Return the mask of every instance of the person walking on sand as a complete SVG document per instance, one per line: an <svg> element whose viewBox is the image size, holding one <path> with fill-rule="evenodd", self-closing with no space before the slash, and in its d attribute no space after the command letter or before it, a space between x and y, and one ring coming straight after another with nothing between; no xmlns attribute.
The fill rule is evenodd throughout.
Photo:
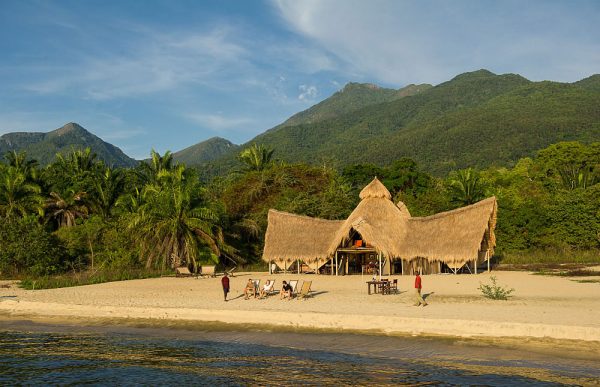
<svg viewBox="0 0 600 387"><path fill-rule="evenodd" d="M226 273L225 272L221 280L224 296L224 301L227 302L227 296L229 292L230 288L230 280Z"/></svg>
<svg viewBox="0 0 600 387"><path fill-rule="evenodd" d="M414 306L421 306L419 305L428 306L427 302L423 299L421 295L422 285L421 277L419 272L417 272L415 279L415 285L414 283L415 291L415 302Z"/></svg>

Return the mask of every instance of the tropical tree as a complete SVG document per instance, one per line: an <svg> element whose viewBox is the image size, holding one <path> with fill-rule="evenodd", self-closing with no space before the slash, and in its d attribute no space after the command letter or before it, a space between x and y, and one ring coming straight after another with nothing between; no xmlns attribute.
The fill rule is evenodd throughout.
<svg viewBox="0 0 600 387"><path fill-rule="evenodd" d="M66 194L62 194L55 192L50 192L50 198L47 199L45 205L47 217L55 222L58 228L65 227L73 227L76 223L76 219L87 217L89 211L87 206L84 202L85 192L76 192L73 190L69 190Z"/></svg>
<svg viewBox="0 0 600 387"><path fill-rule="evenodd" d="M92 209L101 216L105 220L109 218L112 210L115 206L119 197L122 193L125 181L124 173L119 169L106 168L105 170L94 183L94 188L93 195L90 199Z"/></svg>
<svg viewBox="0 0 600 387"><path fill-rule="evenodd" d="M541 165L545 174L550 177L554 176L558 177L563 188L569 190L573 190L579 188L587 188L599 182L600 180L600 143L594 143L588 146L578 142L561 142L552 145L538 152L536 161Z"/></svg>
<svg viewBox="0 0 600 387"><path fill-rule="evenodd" d="M274 152L274 149L268 148L261 144L253 144L253 145L245 149L239 154L238 159L243 162L248 170L255 171L261 171L272 165L272 156Z"/></svg>
<svg viewBox="0 0 600 387"><path fill-rule="evenodd" d="M14 166L9 166L0 171L0 215L7 218L12 218L36 213L41 216L43 213L43 200L40 187L36 184L28 181L26 175Z"/></svg>
<svg viewBox="0 0 600 387"><path fill-rule="evenodd" d="M37 170L38 164L37 160L27 159L26 152L17 152L16 149L5 154L5 158L7 161L9 166L13 167L24 174L27 179L35 179L37 176Z"/></svg>
<svg viewBox="0 0 600 387"><path fill-rule="evenodd" d="M44 170L44 178L50 187L49 191L62 192L67 192L71 190L77 192L92 192L94 183L98 176L104 169L104 163L100 161L96 161L97 155L88 148L84 150L74 150L67 155L57 154L55 160L49 167Z"/></svg>
<svg viewBox="0 0 600 387"><path fill-rule="evenodd" d="M221 249L224 245L218 223L218 217L207 205L197 179L190 177L183 166L178 166L172 171L162 170L158 175L158 183L146 185L142 192L143 202L131 216L128 227L140 242L141 254L145 258L147 267L176 267L183 264L197 266L199 254L205 247L209 248L217 259L221 254Z"/></svg>
<svg viewBox="0 0 600 387"><path fill-rule="evenodd" d="M452 198L452 201L464 205L474 204L484 198L485 193L482 181L479 172L471 168L459 170L451 174L449 180L449 186Z"/></svg>
<svg viewBox="0 0 600 387"><path fill-rule="evenodd" d="M139 175L144 183L156 183L159 179L159 175L163 172L172 172L177 166L173 159L173 155L170 151L166 151L162 156L152 148L151 152L151 156L150 160L140 163L139 167Z"/></svg>

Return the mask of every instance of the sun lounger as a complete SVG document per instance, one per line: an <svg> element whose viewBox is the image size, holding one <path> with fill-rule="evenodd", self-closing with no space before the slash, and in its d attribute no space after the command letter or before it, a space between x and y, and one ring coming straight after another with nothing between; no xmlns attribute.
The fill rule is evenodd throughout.
<svg viewBox="0 0 600 387"><path fill-rule="evenodd" d="M208 265L206 266L201 266L201 274L204 278L204 276L209 277L215 277L215 266L213 265Z"/></svg>
<svg viewBox="0 0 600 387"><path fill-rule="evenodd" d="M260 297L263 297L268 296L275 293L274 287L275 281L276 280L267 280L267 283L259 291Z"/></svg>
<svg viewBox="0 0 600 387"><path fill-rule="evenodd" d="M301 288L300 292L297 297L299 299L305 299L305 298L309 297L310 287L311 287L312 281L304 281Z"/></svg>
<svg viewBox="0 0 600 387"><path fill-rule="evenodd" d="M297 280L291 280L290 279L289 284L292 288L292 296L294 296L296 294L297 290L297 286L299 281Z"/></svg>
<svg viewBox="0 0 600 387"><path fill-rule="evenodd" d="M260 291L260 284L261 280L259 279L255 280L252 280L252 281L254 285L254 298L255 296L256 298Z"/></svg>
<svg viewBox="0 0 600 387"><path fill-rule="evenodd" d="M176 274L176 277L190 277L194 275L194 274L190 272L189 268L186 266L181 266L183 267L178 267L174 270L176 270L175 276Z"/></svg>

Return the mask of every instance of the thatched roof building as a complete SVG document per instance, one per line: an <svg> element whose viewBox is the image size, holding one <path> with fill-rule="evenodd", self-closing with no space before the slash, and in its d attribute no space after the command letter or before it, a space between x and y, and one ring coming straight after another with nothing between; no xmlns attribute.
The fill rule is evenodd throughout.
<svg viewBox="0 0 600 387"><path fill-rule="evenodd" d="M386 258L384 273L390 274L399 271L411 273L417 270L428 272L440 272L445 267L456 269L470 263L476 269L477 263L492 256L495 245L494 233L497 208L496 199L492 197L469 206L427 217L412 217L403 202L394 205L389 192L378 179L375 179L360 192L361 201L345 221L332 221L291 214L273 210L269 212L263 260L279 263L300 260L314 267L319 267L321 263L331 262L332 266L339 252L343 252L347 271L350 260L365 262L367 253L380 254ZM401 262L400 270L394 270L393 262ZM357 247L356 239L362 241Z"/></svg>

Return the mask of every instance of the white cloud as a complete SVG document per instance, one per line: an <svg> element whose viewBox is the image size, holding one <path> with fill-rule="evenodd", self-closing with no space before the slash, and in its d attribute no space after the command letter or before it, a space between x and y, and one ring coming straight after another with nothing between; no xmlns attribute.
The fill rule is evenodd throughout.
<svg viewBox="0 0 600 387"><path fill-rule="evenodd" d="M190 121L200 125L204 128L216 131L220 131L233 128L238 128L252 123L253 119L242 117L229 117L219 114L188 113L184 116Z"/></svg>
<svg viewBox="0 0 600 387"><path fill-rule="evenodd" d="M307 102L312 102L317 98L318 94L318 90L316 86L312 85L307 85L303 84L298 87L300 91L300 95L299 93L298 98L300 101Z"/></svg>
<svg viewBox="0 0 600 387"><path fill-rule="evenodd" d="M25 85L23 89L43 94L64 93L74 91L84 93L85 97L98 100L135 96L173 90L181 86L208 82L217 75L221 77L227 74L226 68L238 68L245 63L243 56L247 53L244 47L235 42L234 31L225 27L218 27L208 32L187 34L180 33L166 34L147 32L140 41L130 42L132 49L114 50L119 54L107 54L103 56L84 57L70 66L51 69L57 74L47 79Z"/></svg>
<svg viewBox="0 0 600 387"><path fill-rule="evenodd" d="M598 7L592 2L573 7L568 3L526 2L417 1L413 2L386 0L363 1L355 0L273 0L273 4L288 27L340 61L344 74L356 79L363 78L379 80L385 83L400 85L410 82L442 82L462 72L485 68L498 72L518 72L534 80L545 79L573 81L597 72L600 65L596 53L600 51L600 38L597 26ZM563 72L572 68L573 62L577 62L579 71Z"/></svg>

